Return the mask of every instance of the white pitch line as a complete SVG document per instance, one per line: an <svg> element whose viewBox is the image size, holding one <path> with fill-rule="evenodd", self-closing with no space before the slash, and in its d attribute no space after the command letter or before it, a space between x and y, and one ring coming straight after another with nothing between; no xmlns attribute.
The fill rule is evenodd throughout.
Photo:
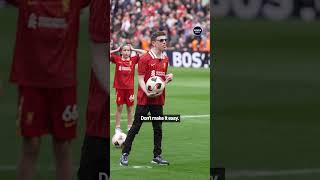
<svg viewBox="0 0 320 180"><path fill-rule="evenodd" d="M120 165L116 167L111 167L110 171L116 171L126 169L151 169L154 167L150 166L140 166L136 165L130 166L130 165L126 167L121 167Z"/></svg>
<svg viewBox="0 0 320 180"><path fill-rule="evenodd" d="M204 114L206 115L182 115L181 118L197 118L210 117L210 115L208 114Z"/></svg>
<svg viewBox="0 0 320 180"><path fill-rule="evenodd" d="M227 178L234 179L246 177L267 177L286 176L307 175L314 174L320 174L320 168L315 168L313 169L300 169L282 170L260 170L262 171L256 170L247 170L231 171L227 171L226 176Z"/></svg>

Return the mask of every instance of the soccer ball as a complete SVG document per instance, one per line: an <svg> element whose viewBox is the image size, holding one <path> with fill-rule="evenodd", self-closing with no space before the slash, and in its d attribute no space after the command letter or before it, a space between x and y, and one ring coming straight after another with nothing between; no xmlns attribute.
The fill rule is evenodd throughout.
<svg viewBox="0 0 320 180"><path fill-rule="evenodd" d="M112 139L112 143L115 147L120 148L123 144L124 143L127 136L125 133L121 132L119 133L117 133L113 135Z"/></svg>
<svg viewBox="0 0 320 180"><path fill-rule="evenodd" d="M165 83L162 79L161 77L157 76L153 76L151 77L150 77L146 83L146 88L148 92L157 94L161 93L164 89L165 87Z"/></svg>

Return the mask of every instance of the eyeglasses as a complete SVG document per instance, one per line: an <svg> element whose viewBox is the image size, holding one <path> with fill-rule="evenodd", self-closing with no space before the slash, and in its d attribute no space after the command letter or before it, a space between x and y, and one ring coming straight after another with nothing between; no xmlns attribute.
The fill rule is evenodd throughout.
<svg viewBox="0 0 320 180"><path fill-rule="evenodd" d="M156 41L163 42L167 42L167 39L159 39Z"/></svg>

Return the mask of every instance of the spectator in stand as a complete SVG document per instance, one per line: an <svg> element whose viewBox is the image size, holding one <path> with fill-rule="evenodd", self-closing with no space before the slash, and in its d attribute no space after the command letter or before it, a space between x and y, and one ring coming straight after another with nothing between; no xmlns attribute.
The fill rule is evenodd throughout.
<svg viewBox="0 0 320 180"><path fill-rule="evenodd" d="M202 35L200 39L194 40L193 28L196 26L202 27L204 33L209 30L210 20L209 1L205 0L183 0L179 1L171 0L159 0L161 1L151 0L146 1L140 0L111 0L112 6L111 13L112 17L111 32L113 33L111 37L117 47L121 45L129 39L130 39L135 47L147 50L150 48L150 32L159 29L163 31L168 35L169 43L168 49L191 50L193 49L199 51L199 50L207 52L209 47L207 41L211 42L206 35Z"/></svg>

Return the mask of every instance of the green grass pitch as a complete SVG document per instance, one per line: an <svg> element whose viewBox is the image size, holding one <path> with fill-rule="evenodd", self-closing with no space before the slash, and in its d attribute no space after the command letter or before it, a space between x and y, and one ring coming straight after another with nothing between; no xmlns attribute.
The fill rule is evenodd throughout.
<svg viewBox="0 0 320 180"><path fill-rule="evenodd" d="M175 68L169 67L169 72L174 73L174 79L166 88L166 104L164 107L164 114L180 114L182 117L182 122L178 123L163 123L163 156L171 162L170 166L158 166L150 163L153 156L152 152L153 148L153 132L151 123L144 123L134 141L131 153L129 156L129 167L119 167L119 159L121 150L111 146L111 179L143 180L156 179L169 179L173 177L180 180L203 179L205 180L209 178L209 159L210 151L209 138L210 134L209 105L209 69L191 69ZM115 100L115 93L113 88L111 94L111 114L114 114L116 109ZM122 113L122 120L121 125L123 130L127 128L126 109L125 106ZM111 135L114 131L115 119L113 115L111 118ZM114 64L111 67L111 74L114 70ZM137 84L137 76L134 83ZM196 117L189 117L186 115L194 116ZM135 92L138 90L136 86ZM113 80L113 74L111 79Z"/></svg>
<svg viewBox="0 0 320 180"><path fill-rule="evenodd" d="M215 92L212 104L215 114L212 128L213 136L215 143L211 143L214 157L213 165L226 167L227 179L244 180L285 180L302 179L315 180L320 178L319 168L320 156L319 157L320 147L318 140L320 133L319 109L320 105L319 86L320 79L319 70L320 63L319 58L319 40L320 22L304 22L296 19L292 19L282 22L273 22L261 19L249 21L229 18L213 20L215 44L215 67L212 74ZM241 176L241 171L250 171L252 176L256 172L267 171L271 173L252 177Z"/></svg>

